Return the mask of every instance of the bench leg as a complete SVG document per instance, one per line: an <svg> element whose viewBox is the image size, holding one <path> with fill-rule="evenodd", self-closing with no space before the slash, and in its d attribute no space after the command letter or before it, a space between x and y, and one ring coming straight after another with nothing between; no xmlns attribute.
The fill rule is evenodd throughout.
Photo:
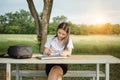
<svg viewBox="0 0 120 80"><path fill-rule="evenodd" d="M95 77L93 77L93 80L95 80Z"/></svg>
<svg viewBox="0 0 120 80"><path fill-rule="evenodd" d="M91 80L95 80L97 78L93 77L91 78L89 79Z"/></svg>
<svg viewBox="0 0 120 80"><path fill-rule="evenodd" d="M20 65L16 64L16 80L19 80L19 66Z"/></svg>
<svg viewBox="0 0 120 80"><path fill-rule="evenodd" d="M12 64L8 63L6 65L6 80L11 80L11 65Z"/></svg>
<svg viewBox="0 0 120 80"><path fill-rule="evenodd" d="M100 64L97 64L96 69L97 67L96 72L96 79L99 80L101 79L99 79L100 77Z"/></svg>
<svg viewBox="0 0 120 80"><path fill-rule="evenodd" d="M20 76L20 80L22 80L22 76Z"/></svg>
<svg viewBox="0 0 120 80"><path fill-rule="evenodd" d="M105 65L106 73L105 71L106 75L105 80L110 80L110 75L109 77L110 69L110 65L111 64L107 63Z"/></svg>

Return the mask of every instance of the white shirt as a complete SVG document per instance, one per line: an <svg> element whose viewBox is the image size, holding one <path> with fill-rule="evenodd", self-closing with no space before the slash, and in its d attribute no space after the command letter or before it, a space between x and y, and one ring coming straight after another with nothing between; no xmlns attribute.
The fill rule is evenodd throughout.
<svg viewBox="0 0 120 80"><path fill-rule="evenodd" d="M52 37L50 38L49 38L45 44L45 47L51 50L55 51L54 55L60 55L60 54L64 49L65 45L64 47L64 41L63 39L60 43L57 38L58 37ZM72 39L69 39L69 41L67 46L68 50L70 47L72 50L73 46Z"/></svg>

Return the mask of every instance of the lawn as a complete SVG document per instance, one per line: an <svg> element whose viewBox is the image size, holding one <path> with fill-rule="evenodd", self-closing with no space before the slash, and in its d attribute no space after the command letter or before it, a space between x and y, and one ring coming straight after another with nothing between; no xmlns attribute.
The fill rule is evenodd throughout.
<svg viewBox="0 0 120 80"><path fill-rule="evenodd" d="M74 45L73 55L74 54L109 54L113 55L117 57L120 57L120 53L119 55L120 51L120 36L112 35L94 35L84 36L80 36L72 35L71 37L73 41Z"/></svg>
<svg viewBox="0 0 120 80"><path fill-rule="evenodd" d="M38 47L37 43L38 45L37 36L35 35L23 35L19 34L21 35L17 34L0 34L0 54L5 53L7 53L7 48L12 45L19 44L27 44L32 46L33 48L33 52L38 52Z"/></svg>
<svg viewBox="0 0 120 80"><path fill-rule="evenodd" d="M73 53L71 54L81 55L79 54L84 54L84 55L88 54L92 55L93 53L94 55L101 54L99 55L109 54L117 57L120 58L120 36L118 35L71 35L70 37L72 38L74 46ZM33 48L33 53L38 53L39 51L38 52L38 47L37 36L32 34L32 35L15 34L0 34L0 54L5 53L7 53L7 49L10 45L21 44L27 44L32 46ZM111 79L109 80L119 80L120 78L120 70L117 69L120 69L120 65L118 64L114 64L116 65L111 65L110 72ZM95 69L94 65L80 65L74 66L76 65L71 65L70 64L69 69L89 69L93 70ZM80 79L76 79L72 78L74 79L64 79L67 80L78 80ZM102 70L104 71L104 67L103 66L105 65L100 65L102 66L101 69ZM0 67L0 70L5 69L2 67ZM35 80L33 79L25 79L28 80ZM84 80L90 80L85 78L86 79L81 79ZM22 66L21 68L25 66L21 65ZM1 80L1 76L0 75L0 80ZM30 67L31 68L32 64ZM28 65L27 68L29 67ZM1 64L0 66L2 66ZM102 80L104 80L103 78Z"/></svg>

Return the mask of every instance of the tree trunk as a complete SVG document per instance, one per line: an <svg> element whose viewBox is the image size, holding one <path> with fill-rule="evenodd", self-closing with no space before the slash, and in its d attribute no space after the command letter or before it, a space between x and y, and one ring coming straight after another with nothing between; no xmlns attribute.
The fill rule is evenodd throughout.
<svg viewBox="0 0 120 80"><path fill-rule="evenodd" d="M33 0L27 0L27 1L29 8L30 11L32 16L33 16L36 28L37 38L39 43L40 43L42 39L41 40L42 30L42 24L41 23L38 15L34 5ZM39 45L40 47L40 44ZM40 49L39 48L39 50L40 50Z"/></svg>
<svg viewBox="0 0 120 80"><path fill-rule="evenodd" d="M42 36L41 44L41 48L40 46L42 53L44 48L45 47L43 47L47 39L48 25L49 21L52 8L53 0L44 0L44 6L42 14L42 21L41 19L42 27L42 33L41 38Z"/></svg>
<svg viewBox="0 0 120 80"><path fill-rule="evenodd" d="M46 43L47 35L47 29L49 22L51 12L52 8L53 0L44 0L44 8L43 9L41 21L40 20L34 5L33 0L27 0L28 5L31 13L34 19L36 28L37 36L38 40L40 44L39 43L40 51L41 52L43 52L45 41Z"/></svg>

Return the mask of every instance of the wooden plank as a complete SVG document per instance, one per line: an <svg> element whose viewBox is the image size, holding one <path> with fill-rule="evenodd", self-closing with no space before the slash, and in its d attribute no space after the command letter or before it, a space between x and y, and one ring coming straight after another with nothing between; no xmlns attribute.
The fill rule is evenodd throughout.
<svg viewBox="0 0 120 80"><path fill-rule="evenodd" d="M86 70L88 71L69 71L62 77L96 77L96 71L90 71ZM27 77L32 77L36 76L43 77L47 77L45 71L41 71L29 70L20 70L19 72L19 76L20 76L24 77L22 76ZM99 76L101 77L105 77L105 75L101 70ZM12 72L12 76L16 76L16 70L13 70Z"/></svg>
<svg viewBox="0 0 120 80"><path fill-rule="evenodd" d="M20 64L52 64L50 63L55 64L97 64L95 63L103 64L108 63L113 64L120 63L120 59L117 58L109 55L73 55L70 57L64 59L60 59L46 60L41 60L35 57L41 56L39 55L41 54L36 55L34 54L32 58L26 59L20 59L6 58L0 58L0 63L10 63L13 64L13 63L17 64L15 63Z"/></svg>

